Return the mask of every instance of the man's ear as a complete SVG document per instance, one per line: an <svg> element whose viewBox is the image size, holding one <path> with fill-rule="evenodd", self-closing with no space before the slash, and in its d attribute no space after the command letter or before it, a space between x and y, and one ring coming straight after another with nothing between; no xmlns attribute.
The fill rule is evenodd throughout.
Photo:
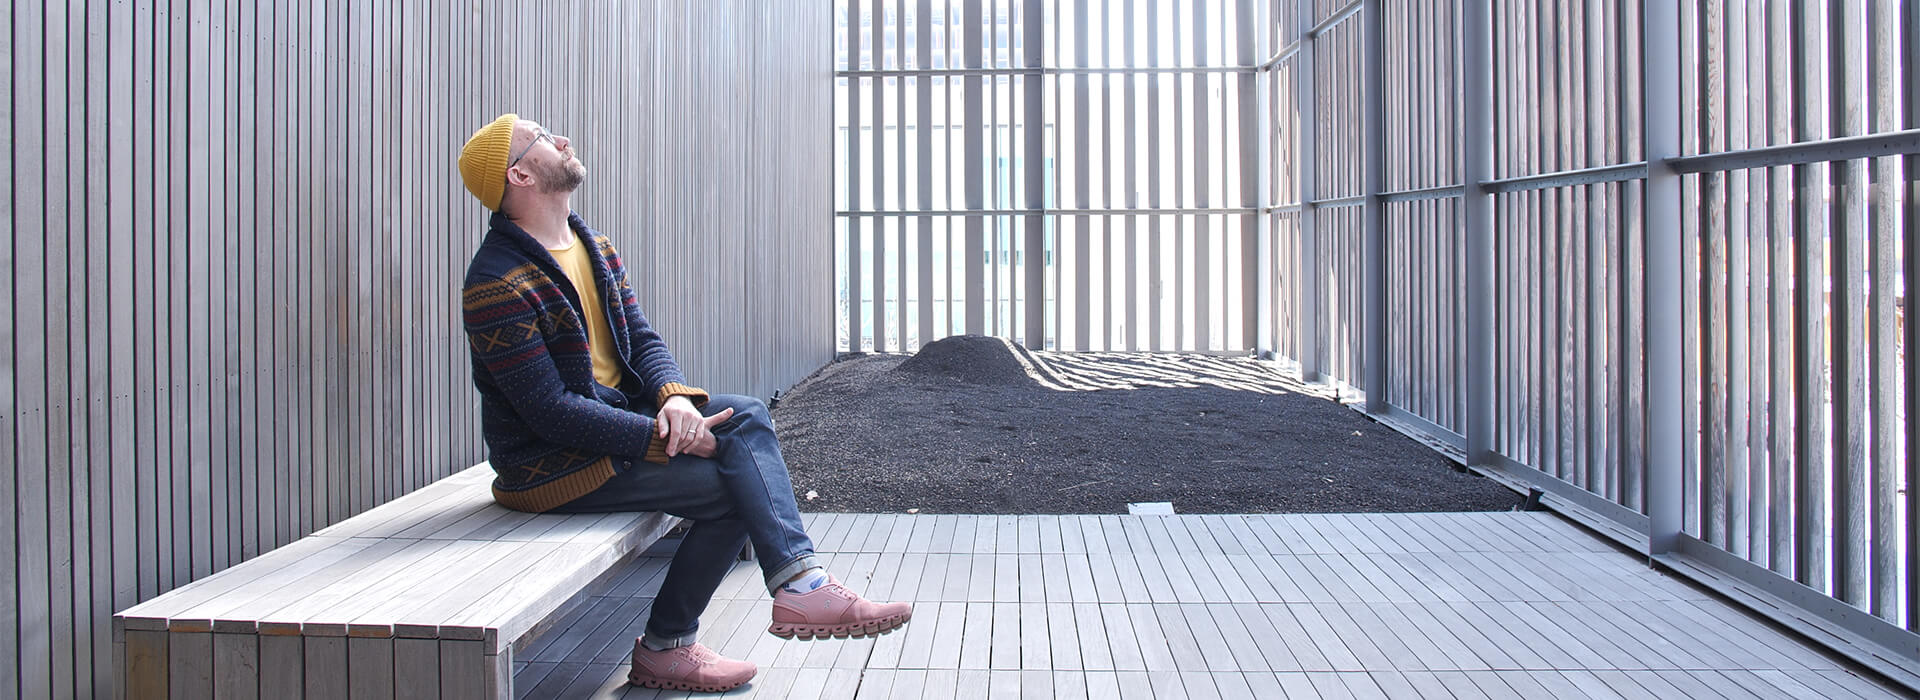
<svg viewBox="0 0 1920 700"><path fill-rule="evenodd" d="M509 186L528 186L532 184L534 178L532 174L524 169L520 168L517 165L506 170L506 181Z"/></svg>

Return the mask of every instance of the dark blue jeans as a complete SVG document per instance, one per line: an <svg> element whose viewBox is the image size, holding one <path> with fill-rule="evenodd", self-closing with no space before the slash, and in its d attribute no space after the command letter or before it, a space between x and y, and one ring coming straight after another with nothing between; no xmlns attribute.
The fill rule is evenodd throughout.
<svg viewBox="0 0 1920 700"><path fill-rule="evenodd" d="M696 638L699 618L745 543L752 542L770 593L794 575L818 565L798 513L789 476L766 405L748 395L713 395L701 411L710 416L732 407L735 415L713 429L718 447L711 459L682 454L663 464L636 460L602 487L553 511L563 513L659 511L693 521L671 562L654 602L646 633L650 644L661 648L691 644Z"/></svg>

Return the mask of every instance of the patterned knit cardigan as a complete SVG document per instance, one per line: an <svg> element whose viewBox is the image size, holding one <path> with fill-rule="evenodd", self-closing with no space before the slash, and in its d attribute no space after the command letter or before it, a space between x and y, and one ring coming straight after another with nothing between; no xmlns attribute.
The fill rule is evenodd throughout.
<svg viewBox="0 0 1920 700"><path fill-rule="evenodd" d="M595 490L637 458L655 462L667 462L664 440L655 440L651 412L673 395L684 395L700 406L708 399L705 391L687 386L666 344L641 313L620 258L608 238L588 227L576 213L569 216L569 226L587 245L594 267L594 279L622 365L622 391L596 383L578 294L545 248L505 216L495 212L489 221L489 231L469 266L463 292L464 326L470 342L474 382L481 396L482 430L497 477L492 487L496 502L516 510L542 513Z"/></svg>

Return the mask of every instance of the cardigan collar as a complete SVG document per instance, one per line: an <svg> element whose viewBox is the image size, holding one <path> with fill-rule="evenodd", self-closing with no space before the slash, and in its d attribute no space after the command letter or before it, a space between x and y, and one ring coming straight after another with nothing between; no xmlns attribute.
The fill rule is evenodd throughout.
<svg viewBox="0 0 1920 700"><path fill-rule="evenodd" d="M550 278L557 281L565 278L565 274L552 254L537 240L503 213L495 212L490 216L487 241L517 249L525 258L543 266ZM593 241L599 233L587 225L578 213L570 211L568 218L569 227L586 251L593 268L594 282L605 306L616 309L620 298L614 291L610 265ZM578 313L584 307L571 284L556 285ZM627 351L627 338L615 337L616 345L622 353Z"/></svg>
<svg viewBox="0 0 1920 700"><path fill-rule="evenodd" d="M498 237L502 241L518 247L528 258L538 260L544 256L546 260L552 261L551 254L523 228L516 224L504 213L495 211L490 215L488 238ZM585 224L584 219L576 212L569 211L568 225L578 240L590 244L595 232Z"/></svg>

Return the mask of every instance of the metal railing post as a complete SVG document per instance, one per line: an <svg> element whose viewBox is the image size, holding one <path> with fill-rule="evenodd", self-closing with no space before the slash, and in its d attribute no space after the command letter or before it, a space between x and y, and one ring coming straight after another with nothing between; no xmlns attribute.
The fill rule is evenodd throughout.
<svg viewBox="0 0 1920 700"><path fill-rule="evenodd" d="M1024 174L1025 205L1032 213L1027 214L1023 228L1022 267L1025 296L1023 300L1025 347L1037 350L1046 350L1046 281L1047 253L1045 247L1046 206L1045 173L1046 153L1044 128L1045 80L1044 75L1029 75L1023 84L1025 113ZM1043 68L1045 41L1044 4L1039 0L1025 0L1024 49L1023 66L1035 69Z"/></svg>
<svg viewBox="0 0 1920 700"><path fill-rule="evenodd" d="M1482 186L1493 177L1492 91L1491 0L1465 0L1463 10L1461 69L1462 112L1460 119L1462 154L1462 209L1465 245L1466 310L1465 433L1468 465L1487 465L1493 463L1495 431L1494 350L1497 339L1494 332L1496 255L1494 250L1492 194Z"/></svg>
<svg viewBox="0 0 1920 700"><path fill-rule="evenodd" d="M1295 106L1299 116L1295 134L1298 173L1297 178L1299 210L1297 228L1299 243L1294 261L1298 315L1297 325L1299 362L1302 379L1309 382L1321 380L1325 368L1319 357L1324 340L1320 334L1320 271L1316 214L1313 202L1316 197L1317 125L1314 37L1304 35L1298 38L1299 47L1294 60L1295 82ZM1297 27L1314 27L1313 3L1302 2L1297 5Z"/></svg>
<svg viewBox="0 0 1920 700"><path fill-rule="evenodd" d="M1682 300L1681 179L1666 160L1680 154L1680 93L1678 72L1659 67L1679 65L1678 5L1650 1L1643 7L1643 112L1645 160L1647 164L1645 220L1646 320L1646 347L1648 426L1645 496L1649 525L1649 557L1674 551L1683 527L1683 470L1684 466L1682 370L1683 346Z"/></svg>
<svg viewBox="0 0 1920 700"><path fill-rule="evenodd" d="M1360 18L1362 22L1363 158L1363 185L1365 196L1362 213L1364 261L1363 276L1364 295L1363 386L1366 412L1377 414L1387 411L1386 292L1386 241L1384 219L1385 150L1383 101L1384 81L1382 33L1384 21L1381 2L1375 0L1362 5Z"/></svg>

